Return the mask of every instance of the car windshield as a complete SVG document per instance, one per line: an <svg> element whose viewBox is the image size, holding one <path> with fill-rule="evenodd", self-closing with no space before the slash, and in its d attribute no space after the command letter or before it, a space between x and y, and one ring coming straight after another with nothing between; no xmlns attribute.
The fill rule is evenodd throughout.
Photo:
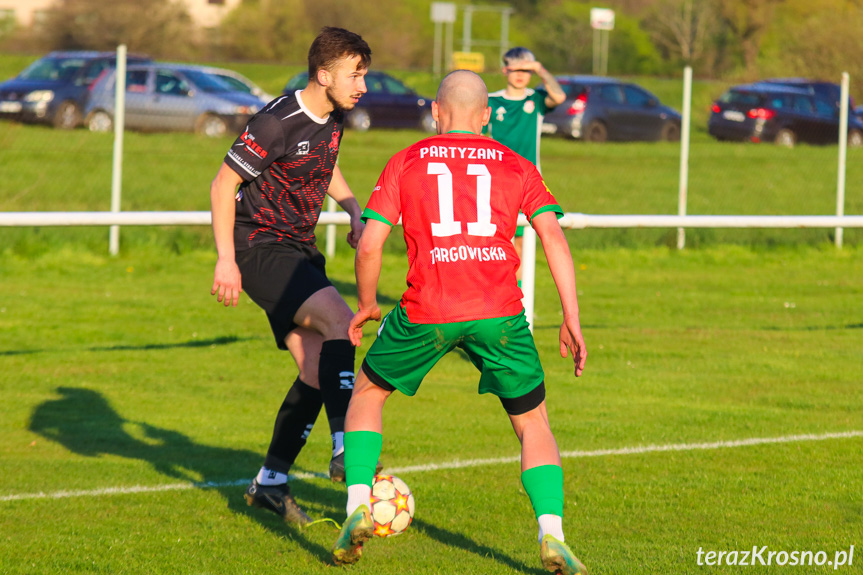
<svg viewBox="0 0 863 575"><path fill-rule="evenodd" d="M231 76L220 74L213 74L220 80L224 83L230 86L233 90L247 93L252 94L252 88L240 80Z"/></svg>
<svg viewBox="0 0 863 575"><path fill-rule="evenodd" d="M183 70L183 74L198 88L203 91L209 93L217 93L234 91L236 90L226 83L221 77L208 73L196 70Z"/></svg>
<svg viewBox="0 0 863 575"><path fill-rule="evenodd" d="M37 80L68 81L73 78L78 71L85 65L86 59L79 57L71 57L67 58L55 57L43 58L33 63L20 74L19 78L26 80Z"/></svg>

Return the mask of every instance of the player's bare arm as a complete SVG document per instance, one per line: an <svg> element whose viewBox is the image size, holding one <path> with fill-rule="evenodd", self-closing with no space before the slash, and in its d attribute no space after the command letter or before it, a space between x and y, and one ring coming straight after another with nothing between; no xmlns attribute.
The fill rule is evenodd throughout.
<svg viewBox="0 0 863 575"><path fill-rule="evenodd" d="M564 102L566 98L565 92L552 74L537 60L532 62L526 62L520 66L524 69L531 69L542 80L544 88L548 94L545 101L546 105L550 108L556 107Z"/></svg>
<svg viewBox="0 0 863 575"><path fill-rule="evenodd" d="M365 230L359 242L355 259L355 272L357 284L358 304L358 310L350 322L349 331L349 337L354 346L360 346L363 326L370 320L381 321L381 312L377 300L377 289L382 263L382 256L384 244L391 231L391 226L377 220L369 220Z"/></svg>
<svg viewBox="0 0 863 575"><path fill-rule="evenodd" d="M356 249L365 226L361 219L361 209L359 205L338 166L336 164L327 194L335 200L343 210L349 214L350 218L350 230L347 237L347 240L351 247Z"/></svg>
<svg viewBox="0 0 863 575"><path fill-rule="evenodd" d="M552 276L559 294L562 306L564 319L559 336L561 357L566 357L571 354L574 364L576 377L581 376L586 363L587 351L580 325L575 276L571 253L564 234L557 220L557 215L552 212L546 212L536 216L531 223L541 240Z"/></svg>
<svg viewBox="0 0 863 575"><path fill-rule="evenodd" d="M211 184L211 200L212 222L216 247L218 256L214 274L214 281L211 291L211 295L217 295L217 301L227 306L238 304L239 295L242 291L241 275L235 260L235 250L233 233L235 214L235 196L237 188L244 180L231 168L227 164L223 163Z"/></svg>

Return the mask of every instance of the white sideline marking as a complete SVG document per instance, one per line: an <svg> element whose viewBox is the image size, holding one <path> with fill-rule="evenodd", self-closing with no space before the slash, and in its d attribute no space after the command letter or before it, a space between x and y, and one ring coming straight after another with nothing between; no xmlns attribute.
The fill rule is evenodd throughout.
<svg viewBox="0 0 863 575"><path fill-rule="evenodd" d="M709 450L762 445L863 437L863 431L854 430L834 433L794 435L770 438L754 438L726 441L640 446L589 451L574 451L560 452L563 459L678 451ZM41 499L57 499L73 497L87 497L105 495L158 492L176 490L216 488L248 484L249 479L221 482L182 483L148 486L117 487L89 490L29 493L0 496L0 501L11 501ZM419 465L387 469L392 474L421 472L456 469L519 462L519 456L466 460L458 460L444 463ZM292 479L328 478L326 473L299 473L290 475Z"/></svg>

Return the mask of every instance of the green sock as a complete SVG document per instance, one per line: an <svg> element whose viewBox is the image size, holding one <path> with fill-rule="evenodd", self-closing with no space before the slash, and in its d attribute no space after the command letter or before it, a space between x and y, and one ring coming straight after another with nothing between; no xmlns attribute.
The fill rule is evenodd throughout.
<svg viewBox="0 0 863 575"><path fill-rule="evenodd" d="M376 432L368 431L354 431L344 433L346 485L363 484L372 486L376 467L382 448L382 435Z"/></svg>
<svg viewBox="0 0 863 575"><path fill-rule="evenodd" d="M562 468L557 465L543 465L525 470L521 477L523 485L530 499L537 518L541 515L548 514L562 517L564 507L563 484L563 475Z"/></svg>

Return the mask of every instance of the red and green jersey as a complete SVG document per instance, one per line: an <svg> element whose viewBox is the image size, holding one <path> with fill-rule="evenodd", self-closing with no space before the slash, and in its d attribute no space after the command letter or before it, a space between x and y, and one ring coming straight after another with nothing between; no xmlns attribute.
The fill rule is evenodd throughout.
<svg viewBox="0 0 863 575"><path fill-rule="evenodd" d="M464 133L450 133L425 139L396 154L385 168L363 214L364 219L376 219L391 225L402 220L409 264L406 290L400 302L412 323L448 323L517 315L522 311L522 293L517 284L516 271L519 262L511 240L515 232L519 210L531 218L548 210L563 214L534 165L505 146L487 137Z"/></svg>

